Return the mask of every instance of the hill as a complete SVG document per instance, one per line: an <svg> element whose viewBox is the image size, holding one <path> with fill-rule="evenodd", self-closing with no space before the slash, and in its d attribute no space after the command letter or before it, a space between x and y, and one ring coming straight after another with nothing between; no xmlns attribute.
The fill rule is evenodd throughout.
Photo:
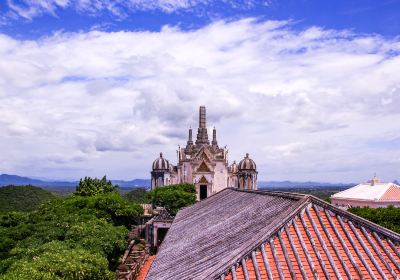
<svg viewBox="0 0 400 280"><path fill-rule="evenodd" d="M330 188L334 187L345 188L351 187L357 184L352 183L338 183L320 182L308 181L304 182L288 181L259 181L257 184L259 189L260 188Z"/></svg>
<svg viewBox="0 0 400 280"><path fill-rule="evenodd" d="M54 189L60 187L67 189L71 188L71 189L75 190L75 187L78 185L79 181L59 181L32 179L32 178L15 175L4 174L0 174L0 186L15 185L15 186L26 185L32 185L49 189ZM130 188L143 187L148 188L151 183L149 179L136 179L127 181L121 180L112 180L112 184L118 184L122 188Z"/></svg>
<svg viewBox="0 0 400 280"><path fill-rule="evenodd" d="M54 187L58 186L67 187L75 187L78 183L78 181L46 181L19 176L17 175L1 174L0 177L0 186L14 185L17 186L28 185L32 185L42 187Z"/></svg>
<svg viewBox="0 0 400 280"><path fill-rule="evenodd" d="M0 186L13 185L33 185L41 187L48 189L53 189L56 187L75 188L79 181L64 181L44 180L34 179L27 177L17 176L19 175L0 174ZM298 188L321 187L348 187L356 185L351 183L340 183L318 182L309 181L307 182L285 181L258 181L258 188ZM133 188L142 187L148 189L150 188L151 182L149 179L134 179L132 180L111 180L113 184L118 184L120 188Z"/></svg>
<svg viewBox="0 0 400 280"><path fill-rule="evenodd" d="M30 211L34 210L41 204L48 201L56 198L56 196L50 192L37 187L32 186L28 185L29 186L7 186L0 188L0 212L17 211Z"/></svg>

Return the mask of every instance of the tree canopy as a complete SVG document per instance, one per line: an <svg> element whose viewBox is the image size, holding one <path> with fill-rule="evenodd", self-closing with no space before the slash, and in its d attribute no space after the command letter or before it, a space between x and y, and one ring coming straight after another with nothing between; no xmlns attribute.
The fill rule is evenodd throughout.
<svg viewBox="0 0 400 280"><path fill-rule="evenodd" d="M119 259L126 247L128 228L133 224L137 223L139 216L144 212L140 204L132 203L118 193L117 188L104 176L101 180L87 177L80 181L73 196L66 198L55 197L38 206L36 210L29 212L8 212L0 215L0 280L11 279L114 279L116 267ZM138 190L127 196L133 200L143 202L149 202L155 205L165 207L173 216L181 208L196 202L196 193L194 185L188 184L180 184L161 187L149 192Z"/></svg>
<svg viewBox="0 0 400 280"><path fill-rule="evenodd" d="M115 192L118 190L118 185L113 185L111 181L107 179L104 175L102 179L95 178L93 179L90 177L85 177L84 179L80 179L79 185L77 187L75 193L74 191L74 195L85 196L90 196Z"/></svg>
<svg viewBox="0 0 400 280"><path fill-rule="evenodd" d="M18 212L9 212L0 216L0 279L115 279L114 271L126 246L128 229L130 225L136 223L138 218L143 212L142 206L130 202L114 191L106 191L106 193L87 196L76 195L63 199L54 199L42 205L36 210L28 213Z"/></svg>
<svg viewBox="0 0 400 280"><path fill-rule="evenodd" d="M36 209L43 203L56 198L56 196L50 192L47 191L40 188L28 185L29 186L10 186L0 187L0 212L19 211L31 211Z"/></svg>
<svg viewBox="0 0 400 280"><path fill-rule="evenodd" d="M128 199L128 200L132 202L143 203L147 203L147 193L145 189L143 188L136 188L131 191L127 192L129 193L124 194L124 197Z"/></svg>
<svg viewBox="0 0 400 280"><path fill-rule="evenodd" d="M348 211L368 220L387 228L400 234L400 208L392 207L394 206L390 206L386 208L380 208L358 207L350 208Z"/></svg>
<svg viewBox="0 0 400 280"><path fill-rule="evenodd" d="M171 215L176 215L179 209L190 205L196 203L196 190L194 185L185 183L183 184L179 184L160 187L153 190L148 193L148 199L153 205L165 207Z"/></svg>

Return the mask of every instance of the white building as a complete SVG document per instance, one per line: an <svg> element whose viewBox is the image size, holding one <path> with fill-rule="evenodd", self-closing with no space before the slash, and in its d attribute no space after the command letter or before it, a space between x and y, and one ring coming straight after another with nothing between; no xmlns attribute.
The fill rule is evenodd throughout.
<svg viewBox="0 0 400 280"><path fill-rule="evenodd" d="M203 199L228 187L253 190L257 190L257 174L255 162L250 158L248 153L237 165L234 161L232 165L228 164L227 154L228 154L226 147L219 147L217 141L216 130L214 127L211 144L208 138L208 133L206 125L206 110L205 106L201 106L199 112L199 125L195 143L193 140L191 127L189 131L186 147L177 149L178 164L174 167L160 152L160 157L153 162L151 175L152 189L166 185L182 183L191 183L195 185L197 193L198 200Z"/></svg>
<svg viewBox="0 0 400 280"><path fill-rule="evenodd" d="M357 207L366 207L375 208L388 207L390 204L396 207L400 207L400 186L396 184L392 183L381 183L379 179L375 177L369 182L360 184L341 192L335 194L331 196L331 203L336 206L344 208Z"/></svg>

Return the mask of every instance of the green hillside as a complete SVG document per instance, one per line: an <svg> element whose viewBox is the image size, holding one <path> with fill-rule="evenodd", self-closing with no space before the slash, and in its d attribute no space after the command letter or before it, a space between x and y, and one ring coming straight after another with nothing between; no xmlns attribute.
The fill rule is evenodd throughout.
<svg viewBox="0 0 400 280"><path fill-rule="evenodd" d="M37 209L39 205L53 199L57 197L50 192L49 192L40 188L28 185L29 186L12 186L0 187L0 212L17 211L31 211Z"/></svg>
<svg viewBox="0 0 400 280"><path fill-rule="evenodd" d="M0 214L0 280L8 280L12 279L25 280L65 279L90 280L96 279L103 280L113 280L116 276L114 272L126 247L129 228L138 221L143 209L140 205L129 202L117 192L117 188L105 176L101 179L86 177L80 181L73 196L66 198L51 199L33 211L27 212L11 212ZM10 187L13 192L7 192L6 198L12 195L14 203L17 199L16 195L24 191L26 195L18 198L28 201L29 194L40 192L49 193L34 187L28 186L26 187Z"/></svg>

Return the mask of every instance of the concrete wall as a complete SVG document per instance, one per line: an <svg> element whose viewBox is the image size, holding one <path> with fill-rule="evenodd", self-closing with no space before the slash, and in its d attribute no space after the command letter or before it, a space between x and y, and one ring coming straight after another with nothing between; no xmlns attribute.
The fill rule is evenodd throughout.
<svg viewBox="0 0 400 280"><path fill-rule="evenodd" d="M331 200L331 204L335 206L346 207L346 208L353 207L360 207L381 208L385 208L391 205L395 206L396 207L400 207L400 201L378 201L380 200L372 201L352 200L346 199L332 198Z"/></svg>
<svg viewBox="0 0 400 280"><path fill-rule="evenodd" d="M214 193L219 192L227 187L227 183L228 173L227 168L224 162L216 162L216 165L214 171L213 194Z"/></svg>

